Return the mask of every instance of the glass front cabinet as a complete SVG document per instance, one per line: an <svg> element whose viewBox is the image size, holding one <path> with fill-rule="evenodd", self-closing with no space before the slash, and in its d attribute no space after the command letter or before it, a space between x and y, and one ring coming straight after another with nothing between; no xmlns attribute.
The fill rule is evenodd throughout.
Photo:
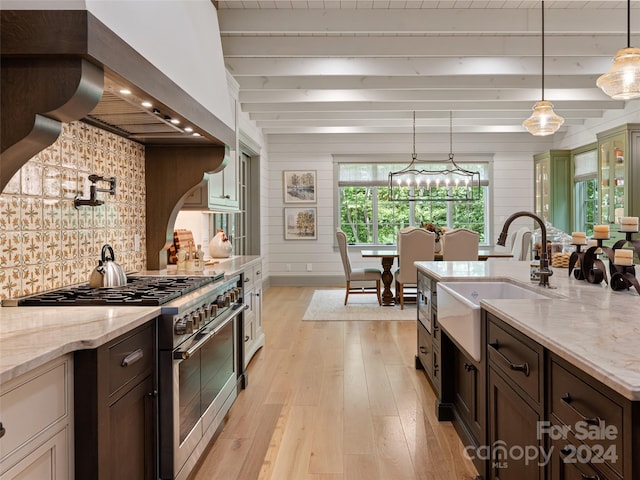
<svg viewBox="0 0 640 480"><path fill-rule="evenodd" d="M571 162L571 152L567 150L551 150L534 156L534 187L535 213L555 227L567 232L571 232L571 195L570 188L572 180L570 168Z"/></svg>
<svg viewBox="0 0 640 480"><path fill-rule="evenodd" d="M640 124L628 124L598 134L598 164L599 212L601 224L609 224L612 241L625 237L619 234L619 218L626 216L640 216Z"/></svg>

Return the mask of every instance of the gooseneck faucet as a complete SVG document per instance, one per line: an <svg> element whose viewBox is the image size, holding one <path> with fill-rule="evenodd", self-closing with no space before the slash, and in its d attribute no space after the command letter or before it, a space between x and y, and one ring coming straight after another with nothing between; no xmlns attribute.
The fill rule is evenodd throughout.
<svg viewBox="0 0 640 480"><path fill-rule="evenodd" d="M545 287L550 287L548 278L554 273L549 268L549 261L547 251L547 234L546 227L543 220L538 216L531 212L523 211L519 211L507 218L498 239L497 244L501 246L505 246L507 234L510 224L517 218L527 216L533 218L540 226L542 238L541 241L540 266L539 274L540 278L539 285Z"/></svg>

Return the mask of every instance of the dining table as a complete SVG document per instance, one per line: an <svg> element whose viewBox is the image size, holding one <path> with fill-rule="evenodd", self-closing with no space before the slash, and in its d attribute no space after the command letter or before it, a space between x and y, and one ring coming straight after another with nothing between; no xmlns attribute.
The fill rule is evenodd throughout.
<svg viewBox="0 0 640 480"><path fill-rule="evenodd" d="M382 266L382 280L383 284L382 301L382 306L391 306L395 305L395 298L391 290L391 286L393 279L393 274L391 269L395 260L399 255L397 249L383 248L378 249L371 249L361 250L361 256L364 258L380 258ZM510 251L495 250L489 247L479 247L478 252L478 261L484 261L490 258L501 258L506 259L513 257ZM442 252L435 252L434 261L442 261L443 257Z"/></svg>

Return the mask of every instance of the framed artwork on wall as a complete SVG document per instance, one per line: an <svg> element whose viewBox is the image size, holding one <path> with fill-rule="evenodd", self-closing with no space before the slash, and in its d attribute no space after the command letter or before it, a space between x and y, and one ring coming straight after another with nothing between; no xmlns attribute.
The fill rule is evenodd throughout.
<svg viewBox="0 0 640 480"><path fill-rule="evenodd" d="M313 240L317 239L317 207L302 207L298 208L290 207L284 207L284 240Z"/></svg>
<svg viewBox="0 0 640 480"><path fill-rule="evenodd" d="M304 171L283 171L284 197L284 203L316 203L316 171L312 170Z"/></svg>

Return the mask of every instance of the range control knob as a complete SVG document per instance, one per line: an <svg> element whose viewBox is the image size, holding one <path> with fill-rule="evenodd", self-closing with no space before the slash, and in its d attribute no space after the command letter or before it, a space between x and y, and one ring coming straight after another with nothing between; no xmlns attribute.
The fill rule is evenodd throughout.
<svg viewBox="0 0 640 480"><path fill-rule="evenodd" d="M186 330L188 334L192 334L194 330L193 317L193 316L188 314L184 317L186 320Z"/></svg>
<svg viewBox="0 0 640 480"><path fill-rule="evenodd" d="M184 317L177 320L174 326L174 333L177 335L183 335L187 333L187 329L186 320Z"/></svg>

